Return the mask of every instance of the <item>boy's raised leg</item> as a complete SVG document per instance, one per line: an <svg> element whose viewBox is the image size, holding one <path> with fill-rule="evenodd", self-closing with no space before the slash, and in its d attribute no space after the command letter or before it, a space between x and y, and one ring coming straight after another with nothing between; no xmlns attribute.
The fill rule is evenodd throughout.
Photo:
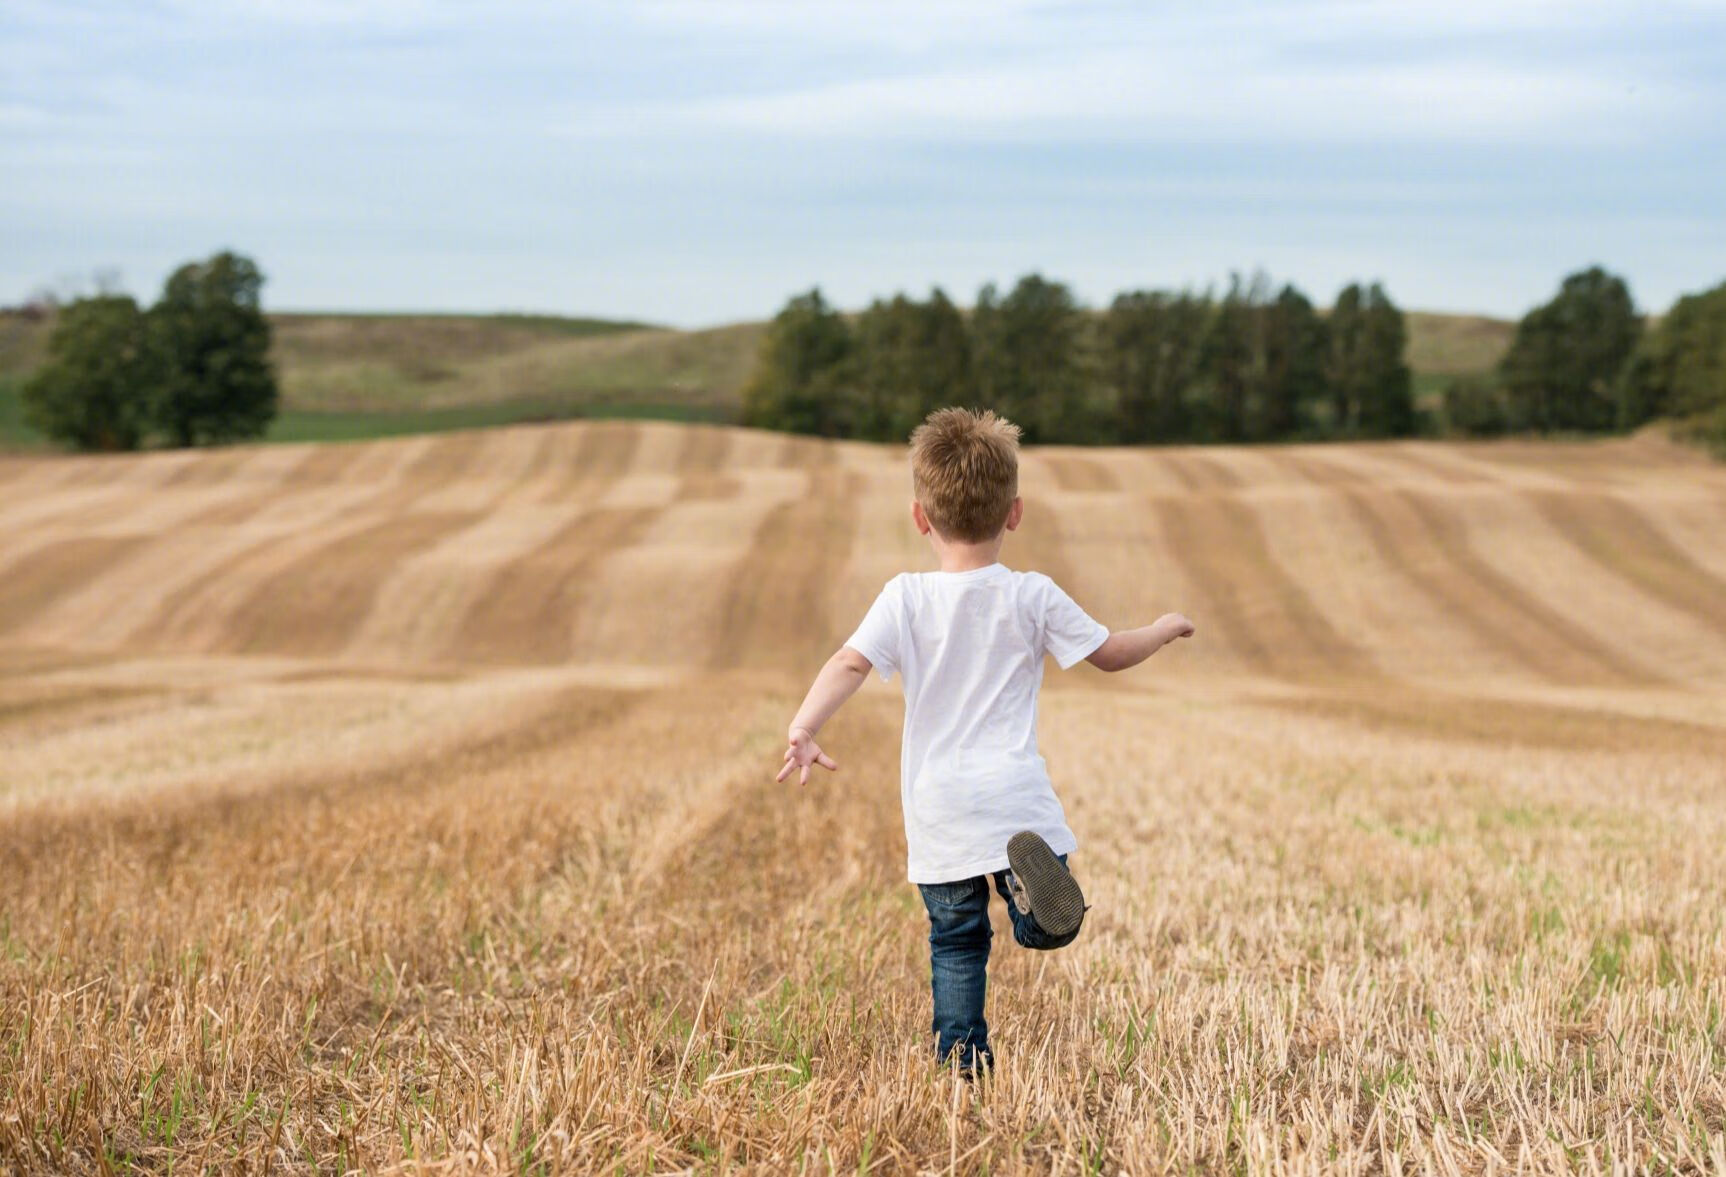
<svg viewBox="0 0 1726 1177"><path fill-rule="evenodd" d="M1008 842L1009 870L996 875L997 888L1007 902L1017 941L1026 948L1049 949L1065 946L1076 937L1087 909L1082 891L1066 865L1066 855L1056 855L1041 836L1029 831L1018 833Z"/></svg>

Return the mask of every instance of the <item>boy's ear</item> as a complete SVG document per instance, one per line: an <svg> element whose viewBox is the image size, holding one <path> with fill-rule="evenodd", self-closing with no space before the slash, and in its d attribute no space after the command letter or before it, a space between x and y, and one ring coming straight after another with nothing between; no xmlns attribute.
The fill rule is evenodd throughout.
<svg viewBox="0 0 1726 1177"><path fill-rule="evenodd" d="M921 535L927 536L931 529L931 525L919 501L914 499L911 504L911 512L915 527Z"/></svg>
<svg viewBox="0 0 1726 1177"><path fill-rule="evenodd" d="M1006 530L1011 531L1016 530L1022 519L1023 509L1023 498L1016 496L1010 508L1005 524Z"/></svg>

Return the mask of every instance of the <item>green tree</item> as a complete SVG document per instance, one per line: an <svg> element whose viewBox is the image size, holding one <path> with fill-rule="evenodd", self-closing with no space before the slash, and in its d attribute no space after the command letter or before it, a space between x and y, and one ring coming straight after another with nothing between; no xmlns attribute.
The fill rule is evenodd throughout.
<svg viewBox="0 0 1726 1177"><path fill-rule="evenodd" d="M1605 431L1614 427L1619 416L1620 374L1642 335L1642 325L1625 282L1597 266L1567 276L1554 299L1528 313L1520 322L1511 348L1499 365L1513 427L1543 431L1558 430Z"/></svg>
<svg viewBox="0 0 1726 1177"><path fill-rule="evenodd" d="M1232 275L1229 290L1216 305L1200 341L1200 377L1195 417L1198 436L1204 440L1238 441L1247 438L1249 398L1261 381L1263 357L1262 320L1257 304L1262 302L1262 279L1257 276L1249 286L1237 273Z"/></svg>
<svg viewBox="0 0 1726 1177"><path fill-rule="evenodd" d="M1105 368L1116 392L1116 428L1118 439L1128 443L1183 440L1192 436L1191 398L1199 378L1200 345L1212 310L1209 298L1191 294L1137 291L1118 295L1103 318L1102 335Z"/></svg>
<svg viewBox="0 0 1726 1177"><path fill-rule="evenodd" d="M859 419L866 416L853 392L850 369L854 350L853 334L842 316L827 304L818 287L790 299L766 330L752 378L743 391L743 419L745 424L824 436L847 436L855 432Z"/></svg>
<svg viewBox="0 0 1726 1177"><path fill-rule="evenodd" d="M1358 430L1360 406L1365 397L1363 385L1366 324L1362 289L1357 282L1346 287L1338 294L1328 318L1328 338L1326 379L1331 401L1330 433L1334 436L1350 436Z"/></svg>
<svg viewBox="0 0 1726 1177"><path fill-rule="evenodd" d="M1259 311L1265 317L1263 374L1257 398L1257 408L1249 420L1249 434L1263 440L1286 439L1308 428L1312 409L1325 393L1326 325L1309 300L1292 285L1285 285L1274 300Z"/></svg>
<svg viewBox="0 0 1726 1177"><path fill-rule="evenodd" d="M153 421L174 445L185 446L244 440L262 435L277 412L278 388L269 358L270 328L259 303L264 277L251 259L224 251L207 260L183 265L171 275L148 317L166 366L152 409Z"/></svg>
<svg viewBox="0 0 1726 1177"><path fill-rule="evenodd" d="M1449 432L1466 436L1492 436L1504 433L1509 426L1509 417L1502 390L1493 377L1484 375L1457 377L1447 385L1443 394L1445 424Z"/></svg>
<svg viewBox="0 0 1726 1177"><path fill-rule="evenodd" d="M1360 430L1368 436L1386 437L1407 436L1415 431L1415 411L1412 390L1412 374L1404 359L1407 342L1407 332L1403 314L1377 282L1367 290L1364 309L1362 401L1360 407Z"/></svg>
<svg viewBox="0 0 1726 1177"><path fill-rule="evenodd" d="M1325 373L1331 400L1330 432L1336 436L1400 436L1413 432L1415 421L1411 374L1405 362L1406 328L1403 315L1378 282L1364 288L1355 282L1338 294L1327 323L1328 345Z"/></svg>
<svg viewBox="0 0 1726 1177"><path fill-rule="evenodd" d="M131 297L111 294L76 300L60 311L48 344L48 359L22 390L27 421L52 439L82 449L111 451L136 449L148 431L150 401L162 376L162 366L146 317Z"/></svg>
<svg viewBox="0 0 1726 1177"><path fill-rule="evenodd" d="M881 440L903 441L928 413L944 405L969 403L975 396L968 329L959 309L937 287L925 303L897 294L890 302L876 301L858 319L855 332L856 346L855 385L861 411L856 435Z"/></svg>
<svg viewBox="0 0 1726 1177"><path fill-rule="evenodd" d="M1003 414L1021 426L1027 442L1094 441L1094 421L1086 398L1090 388L1083 352L1085 317L1068 287L1033 274L1022 277L1007 296L999 297L992 283L981 290L972 319L973 367L980 404Z"/></svg>
<svg viewBox="0 0 1726 1177"><path fill-rule="evenodd" d="M1268 276L1261 271L1244 280L1239 274L1232 276L1229 290L1216 305L1202 337L1198 413L1200 436L1222 440L1263 441L1285 439L1309 427L1313 404L1323 395L1325 384L1325 326L1308 299L1290 284L1277 291Z"/></svg>
<svg viewBox="0 0 1726 1177"><path fill-rule="evenodd" d="M1726 282L1710 290L1682 297L1640 342L1624 372L1618 388L1617 424L1626 429L1660 416L1688 418L1712 412L1726 411Z"/></svg>

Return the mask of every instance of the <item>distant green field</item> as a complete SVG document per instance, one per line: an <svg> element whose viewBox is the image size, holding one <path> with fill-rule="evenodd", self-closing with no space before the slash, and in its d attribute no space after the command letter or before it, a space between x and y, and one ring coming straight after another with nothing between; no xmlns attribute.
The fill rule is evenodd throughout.
<svg viewBox="0 0 1726 1177"><path fill-rule="evenodd" d="M324 412L289 409L279 414L265 437L269 442L349 441L556 420L584 418L613 418L721 422L725 416L691 404L634 402L629 404L537 405L521 402L507 402L438 409L391 411Z"/></svg>
<svg viewBox="0 0 1726 1177"><path fill-rule="evenodd" d="M283 393L282 413L267 436L276 441L349 440L544 420L599 416L733 422L766 324L757 321L686 332L633 322L534 315L272 313L273 353ZM1410 312L1408 356L1421 404L1434 406L1451 376L1489 369L1507 347L1513 324L1477 316ZM39 447L43 440L23 424L18 390L42 357L50 324L0 314L0 447Z"/></svg>
<svg viewBox="0 0 1726 1177"><path fill-rule="evenodd" d="M727 421L727 414L698 405L648 402L574 404L503 402L436 409L325 411L286 408L274 420L264 440L271 442L353 441L574 418L616 418L719 422ZM46 439L24 424L19 378L0 377L0 449L24 450L46 448Z"/></svg>
<svg viewBox="0 0 1726 1177"><path fill-rule="evenodd" d="M20 389L22 378L15 376L0 375L0 449L37 448L43 444L42 437L24 424Z"/></svg>

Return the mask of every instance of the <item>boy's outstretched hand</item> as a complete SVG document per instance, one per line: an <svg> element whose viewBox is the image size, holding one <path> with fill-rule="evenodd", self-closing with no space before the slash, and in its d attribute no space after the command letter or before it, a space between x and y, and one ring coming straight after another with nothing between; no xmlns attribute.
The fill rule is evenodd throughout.
<svg viewBox="0 0 1726 1177"><path fill-rule="evenodd" d="M1153 624L1162 629L1169 635L1170 640L1191 637L1195 631L1194 623L1180 613L1168 613L1161 617Z"/></svg>
<svg viewBox="0 0 1726 1177"><path fill-rule="evenodd" d="M784 757L785 762L775 780L783 783L794 770L800 770L799 784L807 786L811 765L819 765L831 771L837 770L837 763L821 749L807 729L796 727L789 732L789 744Z"/></svg>

